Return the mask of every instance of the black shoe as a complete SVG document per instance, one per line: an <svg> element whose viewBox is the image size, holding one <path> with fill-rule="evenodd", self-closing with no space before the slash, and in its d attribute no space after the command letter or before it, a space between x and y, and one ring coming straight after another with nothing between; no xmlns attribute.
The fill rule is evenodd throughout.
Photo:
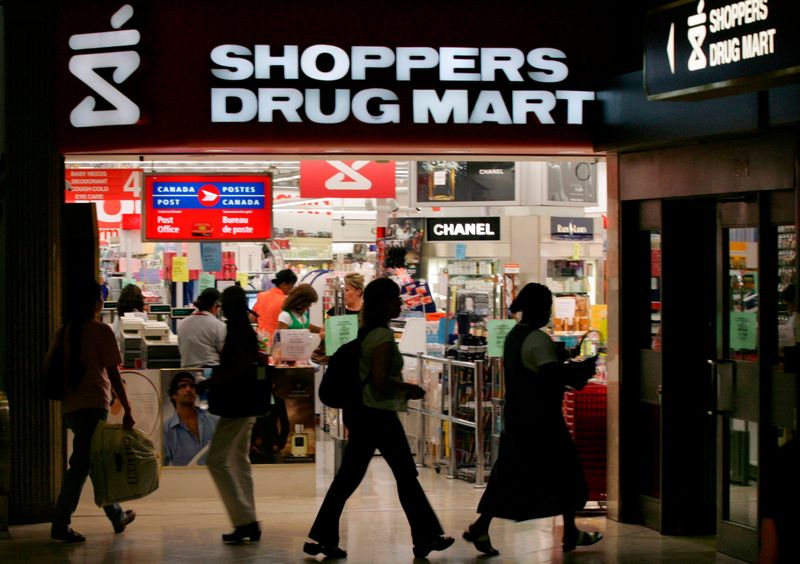
<svg viewBox="0 0 800 564"><path fill-rule="evenodd" d="M235 527L234 531L228 534L223 534L221 539L225 542L230 543L238 543L248 539L251 541L259 541L261 537L261 532L258 521L249 524Z"/></svg>
<svg viewBox="0 0 800 564"><path fill-rule="evenodd" d="M488 533L478 534L473 532L471 528L469 528L461 535L466 541L471 542L478 551L490 556L496 556L500 554L498 550L493 547Z"/></svg>
<svg viewBox="0 0 800 564"><path fill-rule="evenodd" d="M337 546L335 547L331 547L316 543L306 542L303 547L303 551L307 554L315 556L321 553L325 555L328 558L343 559L347 557L347 553Z"/></svg>
<svg viewBox="0 0 800 564"><path fill-rule="evenodd" d="M129 524L133 522L136 518L136 514L134 510L126 510L123 515L122 519L119 523L114 525L114 530L115 534L119 534L123 532Z"/></svg>
<svg viewBox="0 0 800 564"><path fill-rule="evenodd" d="M454 538L447 536L441 535L430 540L416 544L413 548L413 553L416 558L426 558L431 551L441 551L446 549L454 543Z"/></svg>
<svg viewBox="0 0 800 564"><path fill-rule="evenodd" d="M67 526L66 528L59 528L51 527L51 539L61 541L67 543L78 543L85 542L85 537Z"/></svg>

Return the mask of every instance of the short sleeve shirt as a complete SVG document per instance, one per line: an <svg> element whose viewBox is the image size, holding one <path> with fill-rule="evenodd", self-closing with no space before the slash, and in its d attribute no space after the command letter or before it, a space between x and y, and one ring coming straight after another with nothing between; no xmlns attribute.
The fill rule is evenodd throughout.
<svg viewBox="0 0 800 564"><path fill-rule="evenodd" d="M220 362L220 354L224 345L227 329L226 325L212 314L208 312L198 312L181 321L177 332L179 349L182 367L218 366Z"/></svg>
<svg viewBox="0 0 800 564"><path fill-rule="evenodd" d="M111 327L105 323L95 320L86 322L83 331L80 350L81 360L85 367L84 375L78 387L74 390L67 387L62 406L63 413L68 413L83 409L109 409L111 398L111 388L107 373L106 368L121 365L121 356L114 333ZM69 342L70 329L66 329L65 342ZM69 349L64 358L69 357Z"/></svg>
<svg viewBox="0 0 800 564"><path fill-rule="evenodd" d="M375 347L388 342L392 344L392 353L390 358L388 378L402 382L403 359L396 342L394 333L390 328L378 327L369 332L362 342L362 348L360 366L360 374L362 381L369 377L372 357ZM369 382L364 386L362 397L365 406L393 411L407 411L407 399L393 396L382 396Z"/></svg>
<svg viewBox="0 0 800 564"><path fill-rule="evenodd" d="M522 349L521 354L523 365L534 372L538 372L541 367L547 364L557 362L558 359L556 350L551 338L547 334L540 330L534 330L525 338Z"/></svg>

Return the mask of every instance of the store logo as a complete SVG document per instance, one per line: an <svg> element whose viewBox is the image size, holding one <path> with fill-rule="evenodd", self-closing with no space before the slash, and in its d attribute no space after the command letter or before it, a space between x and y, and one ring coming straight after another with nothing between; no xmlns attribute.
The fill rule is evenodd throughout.
<svg viewBox="0 0 800 564"><path fill-rule="evenodd" d="M77 34L70 37L69 46L73 51L96 50L105 50L101 52L74 55L69 62L69 71L90 88L108 105L114 109L100 110L96 109L98 100L95 96L87 96L70 113L70 122L75 127L88 127L126 125L136 124L140 116L140 109L113 84L97 73L98 69L113 69L112 79L115 84L121 84L135 72L140 65L140 56L135 50L113 51L112 49L137 45L140 40L140 33L136 30L120 30L133 16L134 11L131 5L125 4L110 19L111 27L117 31Z"/></svg>
<svg viewBox="0 0 800 564"><path fill-rule="evenodd" d="M204 207L213 207L218 201L220 197L219 191L215 185L207 184L200 187L198 195L199 201Z"/></svg>
<svg viewBox="0 0 800 564"><path fill-rule="evenodd" d="M706 24L707 16L704 11L705 7L705 0L699 0L697 7L697 13L686 19L689 26L688 33L688 39L691 45L692 51L689 57L688 66L689 71L703 70L707 65L707 60L706 55L703 49L703 45L707 32Z"/></svg>
<svg viewBox="0 0 800 564"><path fill-rule="evenodd" d="M332 191L339 190L369 190L372 186L372 182L357 171L367 165L371 161L354 161L351 167L341 161L328 161L328 163L339 171L331 177L326 180L324 184L325 188Z"/></svg>

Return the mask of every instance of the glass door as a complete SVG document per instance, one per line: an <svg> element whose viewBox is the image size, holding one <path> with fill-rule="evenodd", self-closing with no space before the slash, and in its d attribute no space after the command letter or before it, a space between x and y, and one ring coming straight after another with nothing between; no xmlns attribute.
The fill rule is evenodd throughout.
<svg viewBox="0 0 800 564"><path fill-rule="evenodd" d="M786 330L786 312L780 299L781 291L794 281L795 271L785 265L787 233L793 232L792 194L777 192L754 196L748 200L718 202L717 326L716 330L717 358L710 359L713 405L711 411L717 419L717 527L719 551L749 562L756 561L758 553L759 506L762 477L770 473L763 463L776 448L774 407L791 398L781 398L774 393L775 375L782 361L782 353L776 345L780 332Z"/></svg>

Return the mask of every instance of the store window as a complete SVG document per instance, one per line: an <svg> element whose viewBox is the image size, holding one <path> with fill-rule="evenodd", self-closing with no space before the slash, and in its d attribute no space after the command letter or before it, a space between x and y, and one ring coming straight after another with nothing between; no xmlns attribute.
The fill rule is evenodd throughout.
<svg viewBox="0 0 800 564"><path fill-rule="evenodd" d="M657 232L650 232L650 332L651 336L650 341L650 349L661 352L662 340L661 309L661 275L662 271L661 264L661 234Z"/></svg>

